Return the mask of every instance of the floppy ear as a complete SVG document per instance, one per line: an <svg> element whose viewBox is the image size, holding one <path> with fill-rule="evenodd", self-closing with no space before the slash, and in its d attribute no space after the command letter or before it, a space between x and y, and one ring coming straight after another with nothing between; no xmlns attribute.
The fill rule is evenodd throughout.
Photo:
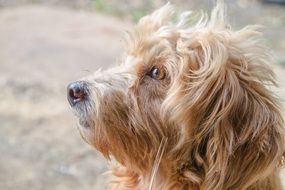
<svg viewBox="0 0 285 190"><path fill-rule="evenodd" d="M279 108L280 104L268 87L275 84L273 73L267 65L271 61L266 49L260 41L260 33L256 31L256 27L247 27L235 33L225 28L216 29L207 25L203 28L194 29L178 42L177 49L182 65L178 78L174 81L166 101L171 107L171 119L179 123L182 130L182 147L184 142L188 142L187 147L190 147L188 176L190 180L194 180L204 189L218 190L223 189L245 189L257 181L265 179L276 170L284 149L283 130L284 122ZM264 188L267 184L269 189L277 185L264 180Z"/></svg>

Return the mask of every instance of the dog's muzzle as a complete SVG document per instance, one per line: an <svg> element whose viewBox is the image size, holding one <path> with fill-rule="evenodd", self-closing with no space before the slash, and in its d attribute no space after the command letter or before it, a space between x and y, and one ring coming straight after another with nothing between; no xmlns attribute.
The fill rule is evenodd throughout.
<svg viewBox="0 0 285 190"><path fill-rule="evenodd" d="M86 85L86 83L82 81L75 81L77 82L70 83L67 87L67 98L71 106L74 106L80 102L81 102L87 99L88 95Z"/></svg>

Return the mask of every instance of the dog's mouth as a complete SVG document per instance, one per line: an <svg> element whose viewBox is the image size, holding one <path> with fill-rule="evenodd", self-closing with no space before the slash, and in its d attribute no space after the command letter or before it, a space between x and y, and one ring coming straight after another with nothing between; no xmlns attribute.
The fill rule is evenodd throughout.
<svg viewBox="0 0 285 190"><path fill-rule="evenodd" d="M77 104L70 103L70 105L72 109L72 111L77 118L79 118L79 124L82 125L87 125L85 124L88 119L89 117L90 119L90 110L91 108L90 103L88 99L83 99L85 100L82 100L76 103Z"/></svg>

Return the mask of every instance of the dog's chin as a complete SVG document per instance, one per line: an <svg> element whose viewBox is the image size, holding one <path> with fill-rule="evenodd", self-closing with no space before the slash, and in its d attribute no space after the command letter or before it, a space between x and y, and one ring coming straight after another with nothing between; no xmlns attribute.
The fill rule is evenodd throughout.
<svg viewBox="0 0 285 190"><path fill-rule="evenodd" d="M79 127L82 127L88 129L91 127L91 122L87 120L84 118L79 118Z"/></svg>
<svg viewBox="0 0 285 190"><path fill-rule="evenodd" d="M86 104L80 103L80 105L76 105L72 107L73 109L74 114L77 116L78 120L78 125L79 129L90 129L92 125L94 125L91 119L90 120L91 116L90 116L91 114L87 111L86 106Z"/></svg>
<svg viewBox="0 0 285 190"><path fill-rule="evenodd" d="M77 128L81 136L88 144L92 144L91 139L93 138L94 132L94 127L95 127L93 123L93 122L90 121L85 118L79 118Z"/></svg>

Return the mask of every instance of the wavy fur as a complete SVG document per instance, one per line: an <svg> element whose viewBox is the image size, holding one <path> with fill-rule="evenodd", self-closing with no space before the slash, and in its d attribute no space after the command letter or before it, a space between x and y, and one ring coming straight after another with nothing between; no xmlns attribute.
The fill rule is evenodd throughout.
<svg viewBox="0 0 285 190"><path fill-rule="evenodd" d="M275 83L274 75L270 67L272 61L269 51L264 44L262 36L258 26L249 26L237 31L232 30L226 21L225 9L223 3L219 1L213 10L210 19L203 12L199 21L194 24L191 12L182 13L176 22L170 22L175 10L169 3L152 14L141 19L133 31L127 38L127 51L121 65L105 71L98 71L94 75L82 80L88 84L89 100L81 107L77 109L82 126L80 130L85 140L101 152L107 158L113 157L121 164L113 169L115 179L109 189L164 189L219 190L278 190L282 188L278 174L278 164L284 151L284 121L281 114L279 101L270 89ZM167 75L161 80L155 80L149 76L149 71L155 66ZM160 146L164 143L162 152ZM167 138L167 143L162 140Z"/></svg>

